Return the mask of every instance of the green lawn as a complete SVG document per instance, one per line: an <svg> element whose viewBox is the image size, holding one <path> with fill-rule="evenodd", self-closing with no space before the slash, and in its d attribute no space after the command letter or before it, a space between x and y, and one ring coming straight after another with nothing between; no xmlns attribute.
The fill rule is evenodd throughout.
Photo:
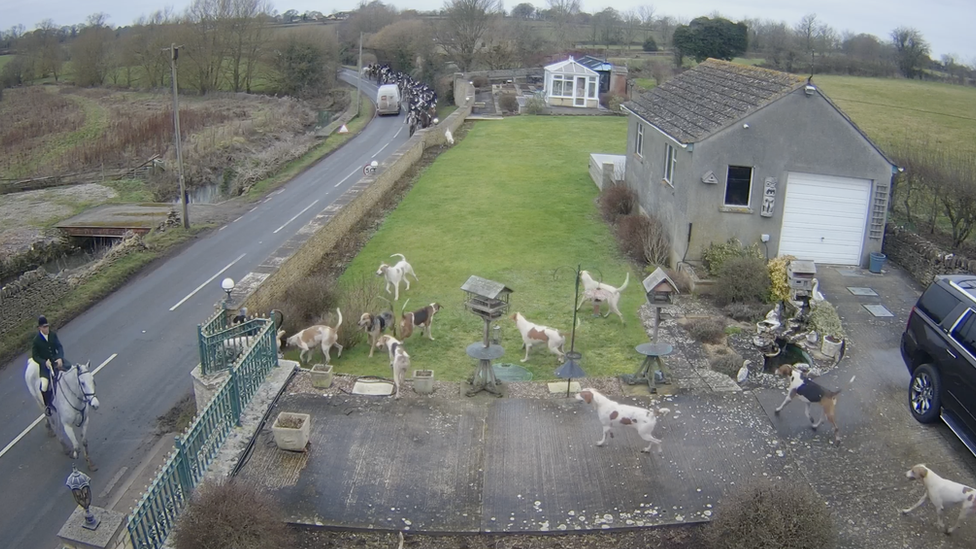
<svg viewBox="0 0 976 549"><path fill-rule="evenodd" d="M965 148L976 151L976 89L957 85L900 79L884 79L844 76L816 75L813 81L877 143L882 146L889 143L927 139L931 145Z"/></svg>
<svg viewBox="0 0 976 549"><path fill-rule="evenodd" d="M2 70L5 65L9 62L13 60L15 56L13 55L3 55L1 56L0 57L0 70Z"/></svg>
<svg viewBox="0 0 976 549"><path fill-rule="evenodd" d="M657 84L655 78L635 78L634 82L636 86L644 90L649 90L654 88Z"/></svg>
<svg viewBox="0 0 976 549"><path fill-rule="evenodd" d="M619 286L630 266L619 255L610 231L593 206L598 191L588 176L588 153L624 153L626 142L626 119L622 117L516 117L499 122L477 122L458 145L443 153L423 174L343 274L339 284L353 282L364 275L372 277L381 261L390 261L390 254L403 252L420 277L407 292L402 285L397 315L408 297L407 311L436 301L443 307L433 321L434 342L414 335L404 343L411 356L413 369L433 369L437 379L459 381L473 373L475 362L464 353L467 345L481 339L482 321L463 309L461 286L471 274L498 281L513 289L511 312L520 311L531 321L560 329L569 337L573 319L574 269L578 263L593 272L599 270L607 282ZM635 311L644 300L638 274L631 271L629 284L619 306L628 321L624 327L616 317L595 319L582 309L576 335L576 348L584 354L583 369L592 377L634 371L640 363L633 347L648 340ZM369 359L367 345L358 345L332 361L338 372L389 377L390 372L385 352ZM500 320L506 354L499 362L521 364L521 339L513 321L507 318ZM536 379L553 379L557 361L546 349L535 349L526 365Z"/></svg>

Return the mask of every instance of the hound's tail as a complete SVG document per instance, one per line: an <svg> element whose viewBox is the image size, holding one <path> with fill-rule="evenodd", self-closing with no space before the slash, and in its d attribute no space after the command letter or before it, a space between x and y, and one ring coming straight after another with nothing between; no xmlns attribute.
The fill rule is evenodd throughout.
<svg viewBox="0 0 976 549"><path fill-rule="evenodd" d="M828 397L834 397L838 395L845 389L849 389L856 377L856 375L850 379L845 387L839 388L835 391L828 391L827 394Z"/></svg>
<svg viewBox="0 0 976 549"><path fill-rule="evenodd" d="M409 297L403 304L402 308L401 309L401 317L402 317L405 310L409 301Z"/></svg>
<svg viewBox="0 0 976 549"><path fill-rule="evenodd" d="M391 257L399 256L401 260L404 260L405 262L405 257L404 255L399 253L394 253L396 254L391 254L390 258Z"/></svg>
<svg viewBox="0 0 976 549"><path fill-rule="evenodd" d="M335 327L335 329L337 332L342 323L342 316L341 311L338 307L337 310L338 318L338 322Z"/></svg>
<svg viewBox="0 0 976 549"><path fill-rule="evenodd" d="M618 288L618 293L623 291L624 290L625 290L628 285L629 281L629 270L626 274L624 283Z"/></svg>

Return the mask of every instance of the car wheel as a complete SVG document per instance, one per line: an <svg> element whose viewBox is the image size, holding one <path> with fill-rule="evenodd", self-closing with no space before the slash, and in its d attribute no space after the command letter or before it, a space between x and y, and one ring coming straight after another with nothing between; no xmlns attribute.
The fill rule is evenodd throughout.
<svg viewBox="0 0 976 549"><path fill-rule="evenodd" d="M936 369L930 364L923 364L916 368L913 374L909 389L909 402L912 415L919 423L931 423L939 419L941 411L941 379Z"/></svg>

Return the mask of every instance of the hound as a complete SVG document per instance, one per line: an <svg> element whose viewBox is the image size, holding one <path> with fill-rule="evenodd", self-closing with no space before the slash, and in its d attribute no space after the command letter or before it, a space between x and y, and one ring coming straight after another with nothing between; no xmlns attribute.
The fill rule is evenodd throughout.
<svg viewBox="0 0 976 549"><path fill-rule="evenodd" d="M404 314L401 310L400 333L404 341L411 336L414 329L420 327L422 337L425 331L430 340L434 340L431 333L431 325L433 316L440 310L441 306L437 303L431 303L431 304L415 311Z"/></svg>
<svg viewBox="0 0 976 549"><path fill-rule="evenodd" d="M811 380L807 372L801 369L798 363L797 367L777 368L778 373L791 376L786 397L779 407L774 410L777 415L794 397L799 397L806 405L805 414L811 422L811 427L815 430L820 426L825 418L830 422L833 427L834 438L830 443L840 443L839 429L835 419L835 412L838 396L841 392L841 388L834 391L828 390ZM820 403L823 413L819 421L814 421L810 414L811 403ZM849 383L855 381L853 376Z"/></svg>
<svg viewBox="0 0 976 549"><path fill-rule="evenodd" d="M390 294L391 283L394 287L394 301L398 300L399 285L400 281L404 281L406 285L406 290L409 290L410 284L407 275L409 274L419 281L411 265L405 259L404 254L391 254L391 257L398 256L402 259L392 266L385 263L381 263L376 273L377 276L384 276L386 282L385 291Z"/></svg>
<svg viewBox="0 0 976 549"><path fill-rule="evenodd" d="M593 303L594 311L594 316L600 315L600 304L604 302L608 303L609 309L606 315L608 317L611 312L616 313L623 323L624 321L623 316L619 310L618 304L622 291L625 290L629 282L629 272L626 273L624 282L618 289L608 284L594 280L588 271L582 270L580 273L580 279L584 287L584 292L583 297L577 307L577 311L587 299Z"/></svg>
<svg viewBox="0 0 976 549"><path fill-rule="evenodd" d="M660 439L654 437L653 432L659 417L663 417L671 411L667 408L660 408L656 411L635 406L617 403L592 388L586 388L576 394L576 399L592 405L596 410L603 427L603 436L596 446L603 446L608 435L613 438L612 428L616 426L630 426L636 429L642 439L649 442L648 446L640 451L647 453L650 452L652 446L657 446L658 453L662 452Z"/></svg>
<svg viewBox="0 0 976 549"><path fill-rule="evenodd" d="M525 349L525 357L520 361L525 363L528 359L529 353L533 345L541 343L546 343L551 352L557 355L559 361L563 362L565 358L565 354L563 348L565 341L565 336L557 330L546 326L534 324L526 319L520 312L516 312L511 318L515 321L523 340L523 346Z"/></svg>
<svg viewBox="0 0 976 549"><path fill-rule="evenodd" d="M314 325L302 330L288 338L286 342L288 347L297 347L301 349L300 360L303 364L305 361L305 353L308 352L310 358L314 353L314 346L319 345L324 355L326 364L330 363L330 350L332 346L337 347L338 351L337 356L341 358L341 354L343 347L338 342L338 330L342 323L342 317L341 312L337 307L338 318L338 322L334 328L324 325Z"/></svg>
<svg viewBox="0 0 976 549"><path fill-rule="evenodd" d="M390 363L392 369L395 388L395 399L400 399L400 386L405 383L405 379L406 373L410 366L410 357L402 345L402 343L390 335L382 335L375 344L375 347L386 347L389 353Z"/></svg>
<svg viewBox="0 0 976 549"><path fill-rule="evenodd" d="M370 350L369 357L373 356L374 350L380 337L388 326L392 328L395 336L395 320L392 311L385 311L376 315L369 313L363 313L360 318L357 324L368 335Z"/></svg>
<svg viewBox="0 0 976 549"><path fill-rule="evenodd" d="M926 490L922 497L914 506L902 510L903 515L913 511L923 504L926 500L930 500L936 508L938 527L944 530L947 535L952 533L959 525L963 518L976 510L976 489L961 484L941 477L923 464L918 464L907 471L906 475L909 480L922 480ZM960 512L953 526L946 528L942 517L944 505L961 503Z"/></svg>

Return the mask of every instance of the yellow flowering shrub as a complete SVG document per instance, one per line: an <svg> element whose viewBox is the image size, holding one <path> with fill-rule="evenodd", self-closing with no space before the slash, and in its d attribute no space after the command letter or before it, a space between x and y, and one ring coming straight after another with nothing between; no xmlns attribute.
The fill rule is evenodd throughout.
<svg viewBox="0 0 976 549"><path fill-rule="evenodd" d="M794 256L788 255L776 257L768 262L767 267L769 271L771 282L770 294L774 302L783 301L789 301L790 297L790 289L787 276L787 269L790 262L796 259Z"/></svg>

